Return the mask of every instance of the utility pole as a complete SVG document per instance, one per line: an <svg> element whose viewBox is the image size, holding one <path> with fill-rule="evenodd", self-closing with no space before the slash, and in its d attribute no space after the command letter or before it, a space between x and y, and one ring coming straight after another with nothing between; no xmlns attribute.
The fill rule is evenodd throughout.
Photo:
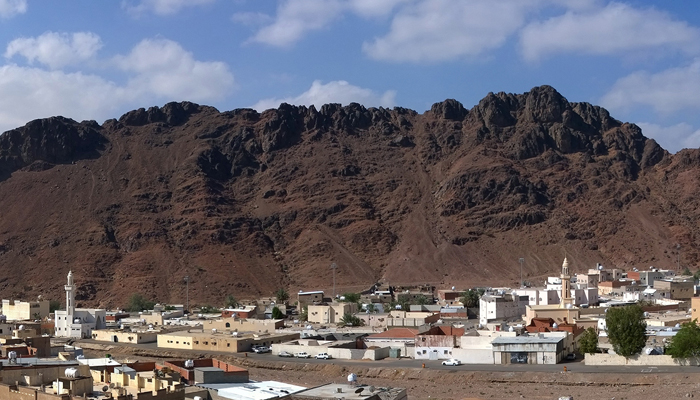
<svg viewBox="0 0 700 400"><path fill-rule="evenodd" d="M680 244L678 243L676 244L677 254L677 268L680 272Z"/></svg>
<svg viewBox="0 0 700 400"><path fill-rule="evenodd" d="M333 296L334 300L336 296L336 280L335 276L337 267L337 264L336 263L332 263L330 267L333 271Z"/></svg>
<svg viewBox="0 0 700 400"><path fill-rule="evenodd" d="M524 286L523 275L523 265L525 260L522 256L520 259L519 257L520 269L520 278L521 288L525 287Z"/></svg>
<svg viewBox="0 0 700 400"><path fill-rule="evenodd" d="M189 276L185 276L184 279L184 280L186 284L186 306L185 310L189 315Z"/></svg>

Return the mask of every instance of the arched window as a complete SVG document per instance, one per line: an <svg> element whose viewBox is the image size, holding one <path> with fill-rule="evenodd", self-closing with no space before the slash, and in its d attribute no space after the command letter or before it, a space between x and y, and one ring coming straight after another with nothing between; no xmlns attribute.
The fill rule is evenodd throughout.
<svg viewBox="0 0 700 400"><path fill-rule="evenodd" d="M225 326L226 328L230 328L230 323L228 322L226 322Z"/></svg>

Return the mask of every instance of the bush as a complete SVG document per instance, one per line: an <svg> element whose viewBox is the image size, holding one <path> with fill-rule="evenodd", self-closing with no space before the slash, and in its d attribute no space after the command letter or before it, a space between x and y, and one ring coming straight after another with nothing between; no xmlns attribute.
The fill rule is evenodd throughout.
<svg viewBox="0 0 700 400"><path fill-rule="evenodd" d="M138 312L152 309L156 303L154 301L148 300L142 295L139 293L134 293L129 299L127 306L124 310L131 312Z"/></svg>
<svg viewBox="0 0 700 400"><path fill-rule="evenodd" d="M272 319L283 319L286 317L278 307L273 307L272 312Z"/></svg>
<svg viewBox="0 0 700 400"><path fill-rule="evenodd" d="M582 335L579 344L579 349L581 353L588 354L598 353L598 335L593 327L589 327Z"/></svg>

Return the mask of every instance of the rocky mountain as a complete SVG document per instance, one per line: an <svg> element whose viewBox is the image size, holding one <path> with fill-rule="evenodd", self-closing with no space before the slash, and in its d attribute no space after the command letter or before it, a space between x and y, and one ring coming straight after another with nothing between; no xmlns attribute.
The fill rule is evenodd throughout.
<svg viewBox="0 0 700 400"><path fill-rule="evenodd" d="M38 120L0 135L0 296L28 299L40 294L61 300L66 272L74 270L81 304L112 306L123 305L130 294L139 292L164 302L184 302L186 287L182 278L189 275L192 304L220 304L228 293L240 298L270 294L278 288L332 290L331 262L337 262L337 292L361 289L381 280L390 284L427 283L443 286L516 284L520 275L519 257L525 257L525 279L534 282L558 270L566 253L575 272L586 270L599 262L611 267L675 267L680 243L680 264L695 269L698 264L700 150L684 150L672 156L643 134L638 126L613 119L605 109L586 103L571 103L554 89L543 85L523 94L490 93L470 110L453 99L435 104L423 114L405 108L366 108L358 104L299 107L287 105L260 113L246 108L226 112L186 102L132 111L102 124L56 117Z"/></svg>

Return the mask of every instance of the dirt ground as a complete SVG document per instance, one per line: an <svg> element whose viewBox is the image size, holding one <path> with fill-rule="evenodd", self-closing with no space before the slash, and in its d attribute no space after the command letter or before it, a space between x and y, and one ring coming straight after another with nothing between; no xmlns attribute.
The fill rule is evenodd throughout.
<svg viewBox="0 0 700 400"><path fill-rule="evenodd" d="M359 383L377 386L406 387L410 399L557 399L563 396L571 396L575 399L676 399L696 397L700 398L700 374L642 374L624 373L618 374L518 372L477 372L453 370L449 371L411 368L352 368L351 372L347 366L331 364L303 364L278 361L262 361L236 357L215 355L215 357L248 368L251 380L275 380L310 387L332 382L343 383L350 372L357 374ZM188 358L193 356L172 351L133 352L129 348L119 349L111 349L112 356L119 361L152 360L160 362L175 358ZM88 356L102 356L105 352L97 351L86 351ZM206 358L214 355L201 354Z"/></svg>

